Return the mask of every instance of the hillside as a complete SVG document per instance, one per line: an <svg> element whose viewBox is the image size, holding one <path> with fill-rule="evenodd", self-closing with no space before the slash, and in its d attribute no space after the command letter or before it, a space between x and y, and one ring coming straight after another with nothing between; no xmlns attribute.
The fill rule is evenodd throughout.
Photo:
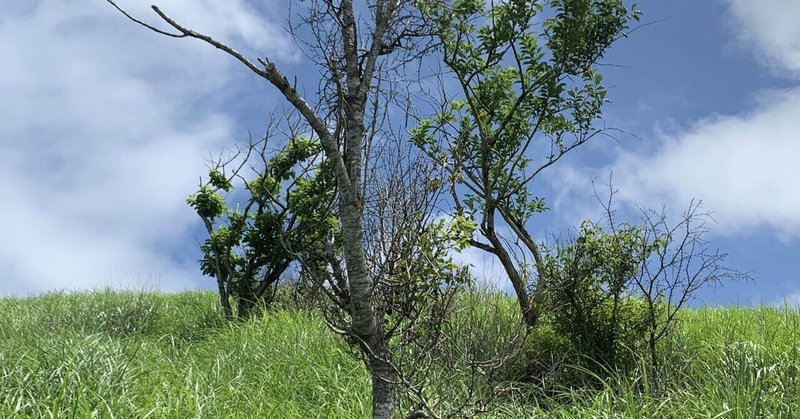
<svg viewBox="0 0 800 419"><path fill-rule="evenodd" d="M326 328L320 317L281 306L245 324L221 321L214 293L189 293L173 294L107 292L52 294L30 298L0 300L0 417L61 418L69 417L234 418L265 417L314 417L359 418L368 416L370 404L368 373L340 339ZM487 417L707 417L736 418L800 416L800 313L792 308L705 308L686 311L676 330L661 352L670 363L665 395L655 398L642 395L643 375L605 377L603 386L592 389L562 389L545 394L530 387L496 399ZM457 392L461 383L440 383Z"/></svg>

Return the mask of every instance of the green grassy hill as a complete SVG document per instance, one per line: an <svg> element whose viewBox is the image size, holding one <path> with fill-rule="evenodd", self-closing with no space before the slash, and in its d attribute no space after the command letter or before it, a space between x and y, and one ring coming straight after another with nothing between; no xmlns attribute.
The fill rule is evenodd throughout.
<svg viewBox="0 0 800 419"><path fill-rule="evenodd" d="M370 405L369 378L362 364L349 353L348 347L314 315L285 308L277 309L246 323L228 323L220 319L213 293L185 293L173 295L146 293L95 292L70 294L50 294L33 298L0 300L0 418L65 418L103 417L134 418L367 417ZM645 417L800 418L800 314L796 309L757 308L708 308L686 311L672 337L661 350L670 367L665 377L667 392L658 398L643 395L647 375L614 375L601 386L591 390L564 389L543 394L533 390L498 399L489 417Z"/></svg>

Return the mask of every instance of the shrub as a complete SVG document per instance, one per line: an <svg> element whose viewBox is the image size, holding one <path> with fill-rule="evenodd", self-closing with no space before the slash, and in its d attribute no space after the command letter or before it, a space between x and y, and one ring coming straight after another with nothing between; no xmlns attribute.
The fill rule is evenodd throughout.
<svg viewBox="0 0 800 419"><path fill-rule="evenodd" d="M610 370L624 372L635 368L637 359L636 352L645 343L648 314L648 307L644 301L630 293L628 284L639 268L644 257L641 227L623 225L618 227L614 234L605 233L601 227L586 220L580 227L580 236L573 242L562 245L558 244L549 250L546 259L547 280L544 293L545 321L549 322L555 334L567 340L578 364L596 374Z"/></svg>

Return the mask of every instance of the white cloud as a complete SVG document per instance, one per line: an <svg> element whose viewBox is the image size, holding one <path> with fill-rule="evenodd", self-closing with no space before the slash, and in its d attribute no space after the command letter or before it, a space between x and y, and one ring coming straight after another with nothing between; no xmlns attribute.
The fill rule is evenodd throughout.
<svg viewBox="0 0 800 419"><path fill-rule="evenodd" d="M588 167L567 163L557 169L545 174L547 181L552 185L553 197L548 204L552 206L552 213L556 218L557 224L567 223L573 229L577 229L583 220L588 219L601 222L605 220L605 213L595 194L596 189L599 196L605 200L607 196L608 170L600 172ZM569 235L574 231L567 230L559 232Z"/></svg>
<svg viewBox="0 0 800 419"><path fill-rule="evenodd" d="M622 150L617 159L609 168L614 170L614 181L620 189L619 199L655 207L667 202L673 213L681 212L692 198L704 200L704 209L712 211L720 224L714 232L730 235L767 227L784 241L800 237L800 194L796 193L800 179L800 164L796 161L800 153L800 87L759 91L751 108L742 114L709 116L687 127L659 131L650 147ZM728 16L732 20L731 35L736 41L744 44L776 72L800 74L800 25L795 24L800 13L800 2L792 0L770 0L759 2L744 0L726 0Z"/></svg>
<svg viewBox="0 0 800 419"><path fill-rule="evenodd" d="M183 200L196 186L198 176L204 172L204 158L244 132L222 109L232 93L233 75L247 73L234 60L198 41L160 37L128 21L105 2L71 2L44 0L8 8L0 18L0 56L4 57L0 85L0 189L4 195L0 200L0 262L6 269L0 279L0 293L22 293L61 288L87 288L107 285L142 286L176 289L196 287L202 281L195 261L181 260L194 243L188 233L197 220ZM189 26L277 59L292 60L297 56L290 42L277 26L255 16L242 1L215 2L162 1L163 10ZM139 2L119 2L141 18L154 15Z"/></svg>
<svg viewBox="0 0 800 419"><path fill-rule="evenodd" d="M683 132L664 134L655 153L647 155L641 152L622 152L615 165L615 178L620 188L620 197L625 200L642 201L651 205L664 202L684 207L692 197L704 200L706 209L714 211L721 232L736 233L762 226L769 226L785 238L800 236L800 196L797 192L800 179L800 164L796 161L800 153L800 106L800 89L763 92L757 107L744 115L712 117L701 121Z"/></svg>
<svg viewBox="0 0 800 419"><path fill-rule="evenodd" d="M728 5L729 14L733 19L731 31L736 37L738 42L742 42L761 58L765 58L776 70L794 72L800 75L800 26L797 21L800 17L800 2L793 0L724 0Z"/></svg>

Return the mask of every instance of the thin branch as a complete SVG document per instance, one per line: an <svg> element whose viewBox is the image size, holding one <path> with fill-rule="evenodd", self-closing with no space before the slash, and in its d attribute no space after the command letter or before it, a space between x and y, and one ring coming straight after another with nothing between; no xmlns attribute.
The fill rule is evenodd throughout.
<svg viewBox="0 0 800 419"><path fill-rule="evenodd" d="M155 27L135 18L128 13L123 9L118 6L113 0L105 0L121 13L130 20L144 27L162 35L175 38L183 38L188 36L184 33L176 34L164 31Z"/></svg>

